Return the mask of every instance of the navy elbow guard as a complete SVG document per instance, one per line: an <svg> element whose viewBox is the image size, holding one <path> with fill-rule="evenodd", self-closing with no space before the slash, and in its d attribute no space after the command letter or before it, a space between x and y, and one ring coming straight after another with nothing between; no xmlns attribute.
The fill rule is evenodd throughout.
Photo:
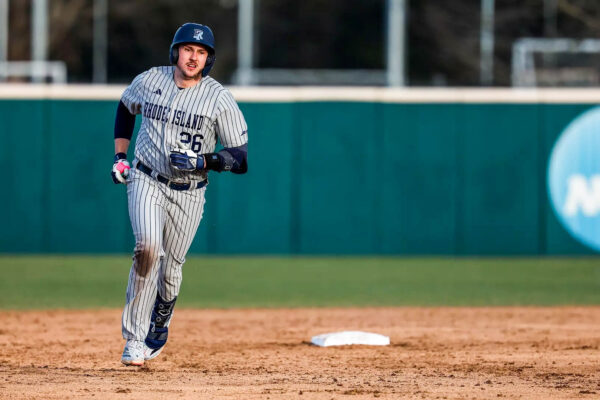
<svg viewBox="0 0 600 400"><path fill-rule="evenodd" d="M239 174L243 174L247 172L247 144L238 147L230 148L225 148L219 152L223 157L226 170L230 170L232 173Z"/></svg>

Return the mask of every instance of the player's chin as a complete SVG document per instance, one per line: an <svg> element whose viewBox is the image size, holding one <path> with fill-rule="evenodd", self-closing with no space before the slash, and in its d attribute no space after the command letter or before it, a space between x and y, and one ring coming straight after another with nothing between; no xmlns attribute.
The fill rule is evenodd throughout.
<svg viewBox="0 0 600 400"><path fill-rule="evenodd" d="M202 69L197 69L191 70L185 69L187 70L183 70L183 74L186 78L195 80L199 80L202 76Z"/></svg>

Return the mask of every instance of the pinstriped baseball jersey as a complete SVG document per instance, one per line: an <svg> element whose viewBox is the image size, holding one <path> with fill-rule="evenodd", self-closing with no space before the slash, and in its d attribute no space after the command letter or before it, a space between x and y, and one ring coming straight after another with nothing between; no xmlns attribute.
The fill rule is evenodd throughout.
<svg viewBox="0 0 600 400"><path fill-rule="evenodd" d="M135 158L158 173L176 182L202 181L208 176L206 171L185 172L173 168L169 162L169 154L174 147L184 147L192 150L198 154L204 154L214 152L218 139L224 147L238 147L247 143L247 127L244 117L230 92L215 80L208 76L203 78L197 85L182 90L177 87L173 78L174 66L162 66L150 69L137 76L123 94L121 100L132 114L142 114L142 121L135 147Z"/></svg>

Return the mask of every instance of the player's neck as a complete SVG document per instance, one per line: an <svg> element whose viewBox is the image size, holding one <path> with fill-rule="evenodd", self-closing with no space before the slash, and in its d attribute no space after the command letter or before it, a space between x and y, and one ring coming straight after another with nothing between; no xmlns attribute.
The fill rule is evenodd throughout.
<svg viewBox="0 0 600 400"><path fill-rule="evenodd" d="M191 87L196 85L202 80L202 76L200 76L196 79L197 78L189 78L183 75L183 73L177 68L175 68L174 73L174 80L177 87L182 88L182 89Z"/></svg>

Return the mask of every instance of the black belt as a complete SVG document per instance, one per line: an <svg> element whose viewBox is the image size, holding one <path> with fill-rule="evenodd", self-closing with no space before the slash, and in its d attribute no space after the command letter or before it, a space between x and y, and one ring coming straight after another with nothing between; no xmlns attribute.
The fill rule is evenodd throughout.
<svg viewBox="0 0 600 400"><path fill-rule="evenodd" d="M169 179L157 173L156 179L160 182L166 185L173 190L177 190L181 191L190 189L191 185L190 183L179 183L170 181ZM153 177L153 170L142 163L138 161L136 168L151 177ZM208 183L208 179L197 183L196 187L193 187L193 189L198 189L204 187Z"/></svg>

